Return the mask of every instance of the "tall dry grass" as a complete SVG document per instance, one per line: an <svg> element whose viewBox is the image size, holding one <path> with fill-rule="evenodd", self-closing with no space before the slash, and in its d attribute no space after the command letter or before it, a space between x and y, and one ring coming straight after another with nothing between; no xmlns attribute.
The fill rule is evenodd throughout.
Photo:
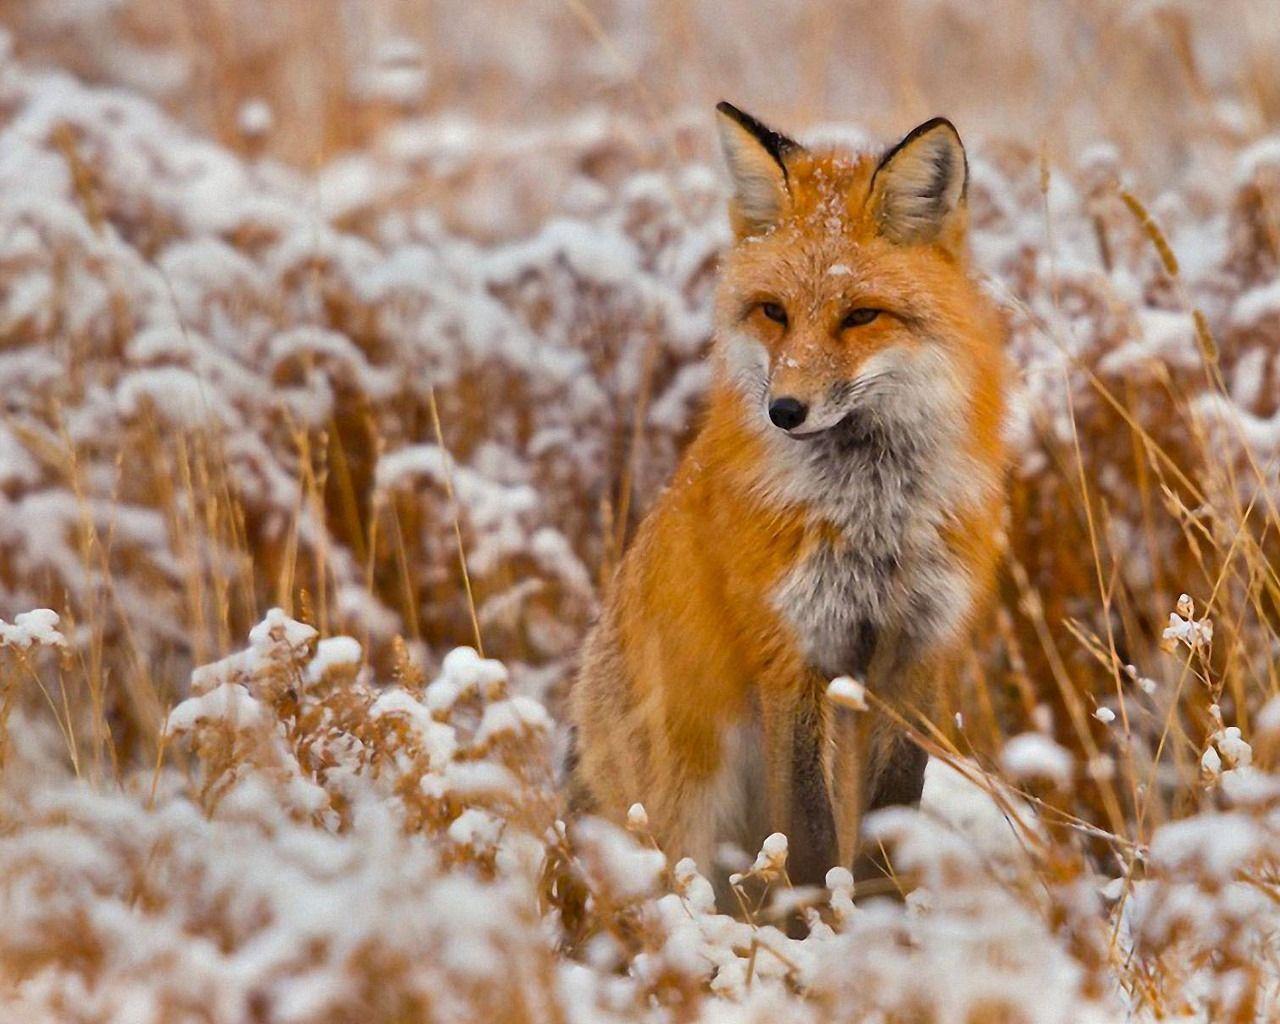
<svg viewBox="0 0 1280 1024"><path fill-rule="evenodd" d="M395 943L353 910L361 944L339 950L331 922L271 962L246 992L322 964L352 984L313 1019L572 1019L571 965L587 965L598 1012L613 974L629 978L611 1013L696 1019L724 995L764 1016L878 1013L943 1020L945 941L848 907L837 883L812 946L788 944L753 903L736 923L711 917L700 877L686 864L664 873L622 836L558 830L551 727L527 708L506 742L477 737L488 708L509 699L498 670L441 665L449 648L468 643L511 665L515 687L557 702L598 588L695 425L715 258L725 238L703 111L724 93L797 130L831 120L886 136L944 108L963 126L974 150L975 255L1009 314L1012 353L1023 371L1001 597L940 722L903 723L1009 814L1019 853L942 849L919 820L885 825L938 903L935 920L976 935L997 910L1035 932L1025 947L1070 974L1080 1015L1123 1004L1159 1019L1255 1020L1273 1007L1274 816L1280 433L1280 309L1265 300L1280 267L1280 158L1266 142L1280 103L1265 64L1277 26L1253 5L1004 4L996 18L957 4L717 9L683 4L432 9L412 4L137 2L100 8L11 3L0 107L12 154L5 204L0 612L56 608L67 645L56 654L6 645L1 702L9 906L29 927L1 949L16 1006L52 1005L104 977L82 1019L120 1019L120 992L141 980L103 952L108 936L138 941L128 924L75 927L107 891L150 921L181 915L164 955L198 936L227 952L249 947L253 915L293 922L266 892L213 875L182 829L231 858L235 835L265 872L293 863L279 849L331 835L365 885L402 885L406 909L479 904L511 974L496 991L459 970L415 977L404 950L438 958L458 913L433 934L383 898ZM316 638L274 617L243 658L207 672L175 725L191 669L232 655L273 606L321 634L357 637L367 667L312 672ZM64 826L131 879L102 878L42 846ZM969 1020L1033 1019L1034 995L1016 988L971 999ZM1031 733L1071 756L1068 777L1026 769L1009 744ZM165 991L160 1019L232 1019L244 1009ZM129 93L94 92L36 72L45 60ZM104 795L102 806L39 779L65 770ZM344 899L321 864L297 868L318 899ZM834 965L855 951L873 979L851 994ZM698 927L699 960L670 910L664 891ZM59 871L80 886L61 908L47 893ZM1251 830L1239 851L1215 855L1227 827ZM432 986L456 986L458 1010L432 1003ZM114 838L111 815L141 830L135 844ZM764 859L756 879L774 893L783 875ZM1017 950L982 946L991 973ZM379 716L377 679L401 696ZM263 1019L288 1019L274 1001L249 1009ZM178 121L163 121L136 93L156 98Z"/></svg>

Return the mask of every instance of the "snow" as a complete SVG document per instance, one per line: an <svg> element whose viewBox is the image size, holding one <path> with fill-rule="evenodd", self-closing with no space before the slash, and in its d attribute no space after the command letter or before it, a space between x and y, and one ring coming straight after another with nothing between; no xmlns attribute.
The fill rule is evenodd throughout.
<svg viewBox="0 0 1280 1024"><path fill-rule="evenodd" d="M454 842L480 850L488 850L496 847L501 837L503 829L502 820L483 810L476 808L469 808L456 818L449 827L447 834Z"/></svg>
<svg viewBox="0 0 1280 1024"><path fill-rule="evenodd" d="M1206 650L1211 644L1213 639L1213 622L1207 617L1198 620L1194 619L1194 604L1189 596L1184 594L1179 598L1177 611L1170 613L1168 626L1162 631L1162 642L1167 649L1172 649L1179 644L1192 651Z"/></svg>
<svg viewBox="0 0 1280 1024"><path fill-rule="evenodd" d="M1212 878L1225 880L1246 861L1258 853L1262 836L1252 818L1237 812L1218 813L1207 812L1195 818L1162 825L1151 843L1151 859L1156 866L1169 871L1182 870L1193 863L1204 868Z"/></svg>
<svg viewBox="0 0 1280 1024"><path fill-rule="evenodd" d="M487 693L492 692L507 681L508 673L505 666L496 660L483 658L472 647L460 646L449 652L442 661L441 678L455 683L465 690L476 689Z"/></svg>
<svg viewBox="0 0 1280 1024"><path fill-rule="evenodd" d="M788 840L785 834L779 833L772 833L764 841L751 870L757 873L768 875L776 874L784 870L788 852Z"/></svg>
<svg viewBox="0 0 1280 1024"><path fill-rule="evenodd" d="M1042 733L1024 733L1010 739L1005 745L1001 753L1001 765L1012 778L1022 781L1031 780L1048 780L1061 789L1069 787L1074 771L1074 760L1069 751Z"/></svg>
<svg viewBox="0 0 1280 1024"><path fill-rule="evenodd" d="M1034 816L1021 800L998 781L987 777L970 762L960 761L951 764L932 757L927 763L920 807L928 817L946 826L952 835L962 837L969 850L999 857L1016 857L1022 853L1022 836L1035 830Z"/></svg>
<svg viewBox="0 0 1280 1024"><path fill-rule="evenodd" d="M831 681L828 685L826 692L828 699L841 706L857 711L865 711L868 707L866 699L866 690L864 685L851 677L841 676Z"/></svg>
<svg viewBox="0 0 1280 1024"><path fill-rule="evenodd" d="M549 733L553 724L544 707L537 701L522 694L508 700L492 703L486 707L476 736L477 744L483 745L508 734L525 732L531 730Z"/></svg>
<svg viewBox="0 0 1280 1024"><path fill-rule="evenodd" d="M66 639L58 629L60 622L58 614L50 609L37 609L17 614L12 624L0 619L0 648L5 646L26 650L34 646L67 647Z"/></svg>
<svg viewBox="0 0 1280 1024"><path fill-rule="evenodd" d="M1210 786L1221 785L1229 792L1240 798L1245 793L1243 781L1253 775L1251 768L1254 754L1252 745L1245 740L1239 726L1225 726L1220 706L1215 703L1210 705L1209 713L1217 728L1208 736L1207 743L1200 760L1202 774ZM1265 707L1259 717L1261 722L1265 713ZM1260 723L1260 731L1266 728Z"/></svg>
<svg viewBox="0 0 1280 1024"><path fill-rule="evenodd" d="M226 682L198 696L189 698L175 707L168 716L166 729L171 735L189 731L199 724L224 721L233 726L248 727L265 724L268 720L268 712L250 693L246 687L238 683Z"/></svg>
<svg viewBox="0 0 1280 1024"><path fill-rule="evenodd" d="M628 828L637 831L642 831L647 829L649 824L647 814L642 804L638 803L634 803L629 808L627 814L627 822Z"/></svg>
<svg viewBox="0 0 1280 1024"><path fill-rule="evenodd" d="M1247 329L1255 327L1265 318L1280 315L1280 279L1244 291L1236 300L1232 310L1232 319L1237 327Z"/></svg>
<svg viewBox="0 0 1280 1024"><path fill-rule="evenodd" d="M275 117L269 103L265 100L259 97L248 100L242 104L237 113L237 125L240 131L246 136L256 138L264 136L271 132L275 124Z"/></svg>
<svg viewBox="0 0 1280 1024"><path fill-rule="evenodd" d="M1263 137L1243 149L1236 159L1236 167L1237 179L1240 184L1250 183L1266 172L1276 173L1280 168L1280 136L1274 134Z"/></svg>
<svg viewBox="0 0 1280 1024"><path fill-rule="evenodd" d="M234 423L234 413L215 396L211 396L198 375L177 367L158 367L133 371L121 381L117 397L118 407L125 418L136 418L149 409L154 411L165 424L189 429L209 425Z"/></svg>
<svg viewBox="0 0 1280 1024"><path fill-rule="evenodd" d="M1266 736L1280 735L1280 695L1269 699L1258 712L1255 718L1255 727L1259 734Z"/></svg>
<svg viewBox="0 0 1280 1024"><path fill-rule="evenodd" d="M1141 371L1151 362L1176 366L1185 369L1192 369L1200 364L1201 357L1196 344L1194 327L1190 316L1183 312L1154 309L1147 309L1140 312L1135 326L1137 338L1122 344L1104 356L1098 366L1109 375L1121 376Z"/></svg>
<svg viewBox="0 0 1280 1024"><path fill-rule="evenodd" d="M1220 776L1222 769L1222 760L1220 754L1213 746L1206 748L1201 758L1201 767L1205 774L1214 778Z"/></svg>
<svg viewBox="0 0 1280 1024"><path fill-rule="evenodd" d="M313 642L319 634L314 627L290 618L279 608L271 608L262 620L249 632L249 647L261 657L268 657L279 654L289 658Z"/></svg>
<svg viewBox="0 0 1280 1024"><path fill-rule="evenodd" d="M363 651L358 641L350 637L338 636L321 639L316 646L316 653L308 665L307 673L309 682L314 683L324 680L331 670L342 667L358 667L363 659Z"/></svg>
<svg viewBox="0 0 1280 1024"><path fill-rule="evenodd" d="M141 1020L499 1019L517 1006L528 1018L577 1021L1003 1019L1056 1022L1236 1019L1230 1004L1257 996L1254 1019L1274 1018L1277 699L1268 700L1275 638L1252 601L1249 535L1279 498L1275 264L1265 245L1280 155L1246 92L1214 98L1211 146L1172 140L1187 165L1143 183L1133 162L1141 144L1062 145L1051 167L998 119L968 131L973 260L1007 319L1018 387L1003 431L1017 467L1018 513L998 524L1028 585L996 610L1008 619L965 650L966 673L1034 688L994 710L965 703L936 739L975 753L930 759L920 808L886 808L866 825L919 884L902 907L864 899L844 867L815 895L786 888L787 837L772 834L757 855L722 850L758 918L746 919L712 864L663 858L649 835L670 809L646 792L619 827L569 814L553 771L564 688L609 568L623 478L637 517L651 505L689 438L709 385L712 282L729 237L702 109L635 115L599 105L629 74L578 38L567 53L541 12L467 10L427 46L388 23L335 35L334 84L368 106L329 142L378 128L376 138L319 163L280 164L308 95L256 68L214 106L227 149L162 113L200 108L189 59L121 41L132 3L31 4L109 88L23 62L36 40L0 36L0 611L0 921L0 1019ZM1080 699L1050 706L1058 677L1002 659L1006 631L1050 608L1092 637L1123 633L1123 695L1072 640L1056 652ZM458 65L477 83L497 73L521 79L537 119L494 123L453 89ZM1114 618L1098 605L1089 553L1067 566L1080 483L1096 502ZM1164 627L1167 580L1203 581L1215 559L1182 557L1189 533L1199 548L1242 541L1207 610L1182 599ZM1114 191L1122 184L1149 199L1181 267L1172 281ZM648 67L641 6L601 13L622 54ZM1236 48L1195 47L1206 89L1235 80ZM1143 819L1110 822L1090 801L1134 781ZM861 682L844 676L826 687L831 703L877 720ZM1219 340L1223 389L1207 383L1193 309ZM809 914L810 934L794 940L765 918L770 907ZM981 25L957 4L924 4L917 13L969 30ZM843 123L812 135L868 147L883 140ZM795 82L783 53L748 76ZM1165 457L1194 472L1203 503L1166 472ZM1071 39L1053 11L1039 11L1037 36ZM273 15L251 52L283 54ZM832 289L853 286L854 269L843 261L826 267ZM1146 457L1160 471L1144 491L1133 463ZM460 584L455 522L475 587ZM470 647L473 603L489 659ZM573 102L540 104L552 78Z"/></svg>
<svg viewBox="0 0 1280 1024"><path fill-rule="evenodd" d="M585 818L575 825L575 837L583 848L584 865L598 884L624 902L634 902L656 893L667 867L664 855L658 850L638 846L623 832L601 819Z"/></svg>
<svg viewBox="0 0 1280 1024"><path fill-rule="evenodd" d="M391 690L383 693L375 700L369 711L370 716L374 718L388 717L399 718L406 722L413 731L417 742L426 754L431 765L437 771L443 771L457 752L457 741L455 731L450 725L435 720L429 709L406 692L399 690Z"/></svg>

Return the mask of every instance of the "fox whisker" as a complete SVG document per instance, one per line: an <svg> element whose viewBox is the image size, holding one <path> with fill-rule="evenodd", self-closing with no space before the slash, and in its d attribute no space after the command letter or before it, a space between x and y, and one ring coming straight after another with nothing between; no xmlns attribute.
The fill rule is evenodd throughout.
<svg viewBox="0 0 1280 1024"><path fill-rule="evenodd" d="M893 381L887 370L864 377L858 378L836 388L833 397L833 404L846 405L863 396L869 389L883 381Z"/></svg>

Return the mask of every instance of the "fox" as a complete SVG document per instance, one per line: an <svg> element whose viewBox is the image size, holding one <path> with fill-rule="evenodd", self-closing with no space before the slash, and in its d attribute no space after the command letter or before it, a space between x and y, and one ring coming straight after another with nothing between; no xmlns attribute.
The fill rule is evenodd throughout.
<svg viewBox="0 0 1280 1024"><path fill-rule="evenodd" d="M786 870L793 885L822 885L833 866L871 874L858 836L867 812L920 801L927 755L903 724L938 717L946 681L956 670L994 588L1006 454L1002 440L1008 374L1003 319L970 266L967 248L968 160L956 127L944 117L924 122L882 153L802 145L724 101L715 118L730 187L731 243L721 259L715 291L711 381L701 424L614 571L570 685L571 807L622 822L635 802L644 805L651 833L666 853L712 871L722 843L753 851L774 831L788 836ZM852 676L872 699L864 711L841 706L826 697L829 682Z"/></svg>

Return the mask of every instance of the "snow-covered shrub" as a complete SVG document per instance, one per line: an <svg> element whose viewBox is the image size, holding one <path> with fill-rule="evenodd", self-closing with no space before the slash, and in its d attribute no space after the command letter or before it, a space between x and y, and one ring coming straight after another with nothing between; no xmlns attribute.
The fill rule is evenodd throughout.
<svg viewBox="0 0 1280 1024"><path fill-rule="evenodd" d="M607 575L692 431L705 387L714 264L728 237L706 109L581 108L620 74L564 25L589 13L503 13L477 49L462 28L494 12L477 2L426 47L409 39L343 39L361 63L313 62L334 101L321 160L303 147L288 11L330 36L329 5L205 5L211 33L252 40L245 80L192 110L206 71L152 43L192 35L183 6L49 1L9 14L28 34L0 40L0 904L0 1017L78 1020L962 1020L1269 1019L1275 1016L1277 508L1280 449L1280 151L1264 111L1236 92L1246 61L1184 4L1146 5L1096 33L1145 55L1144 76L1179 59L1204 102L1174 103L1179 131L1141 146L1187 158L1177 175L1129 173L1134 149L1061 142L1061 159L969 126L974 262L1005 311L1019 379L1007 432L1013 454L1006 580L941 723L912 723L933 753L924 812L892 811L871 824L905 875L871 889L915 888L904 907L857 901L849 872L834 870L823 893L787 889L785 836L740 863L730 905L715 906L709 867L658 855L639 804L624 828L567 819L551 773L561 686ZM964 4L913 4L912 23L976 62L1003 49ZM486 74L548 102L545 124L476 118L466 94ZM603 4L591 9L626 54L669 9ZM1035 12L1047 82L1059 82L1057 39L1068 3ZM877 713L876 695L846 678L829 695L857 713ZM647 68L687 48L677 35L629 52ZM61 54L105 88L17 57ZM805 88L764 61L758 90ZM870 132L828 125L816 136L870 141ZM776 37L804 18L769 6ZM881 12L832 12L873 32Z"/></svg>
<svg viewBox="0 0 1280 1024"><path fill-rule="evenodd" d="M316 639L316 631L275 609L252 631L248 648L196 672L190 697L171 710L165 729L170 742L194 755L191 775L169 767L127 773L111 794L77 781L24 718L9 723L16 758L0 776L2 972L4 1014L73 1020L394 1020L409 1014L438 1019L478 1019L518 1004L554 1001L553 937L540 922L538 890L544 835L552 829L555 797L550 785L550 721L531 698L506 696L507 674L502 666L461 648L446 657L440 676L423 688L377 688L348 638Z"/></svg>
<svg viewBox="0 0 1280 1024"><path fill-rule="evenodd" d="M0 365L9 410L0 426L0 596L11 608L53 603L91 626L108 658L188 665L221 652L270 602L303 602L319 624L360 637L383 668L394 636L404 632L424 665L479 630L489 649L545 682L560 679L623 541L674 464L706 384L710 292L716 256L727 239L718 177L699 159L664 171L617 172L648 161L645 145L619 138L606 121L568 135L565 154L608 151L609 174L578 170L579 192L527 236L490 240L454 234L432 208L391 185L417 174L411 146L349 158L322 171L322 195L351 182L341 206L315 205L312 181L273 162L245 160L183 131L145 101L6 60L0 69L5 157L0 167L0 325L8 341ZM1115 154L1090 150L1078 169L1046 170L1025 150L974 146L972 193L975 259L1010 316L1011 351L1023 378L1008 428L1017 459L1009 545L1027 575L1019 588L1041 592L1051 629L1072 615L1102 638L1120 622L1146 627L1172 603L1169 580L1216 575L1198 550L1197 522L1221 543L1268 482L1262 469L1280 448L1267 292L1276 261L1250 247L1279 186L1263 146L1240 154L1236 179L1193 178L1151 215L1121 188ZM1097 617L1097 581L1078 558L1083 546L1117 578L1111 622ZM1025 617L1011 601L1013 631L1037 675L1049 667ZM1260 656L1258 634L1219 614L1230 644ZM1145 629L1119 638L1125 662L1142 660ZM1211 613L1248 603L1229 580Z"/></svg>

